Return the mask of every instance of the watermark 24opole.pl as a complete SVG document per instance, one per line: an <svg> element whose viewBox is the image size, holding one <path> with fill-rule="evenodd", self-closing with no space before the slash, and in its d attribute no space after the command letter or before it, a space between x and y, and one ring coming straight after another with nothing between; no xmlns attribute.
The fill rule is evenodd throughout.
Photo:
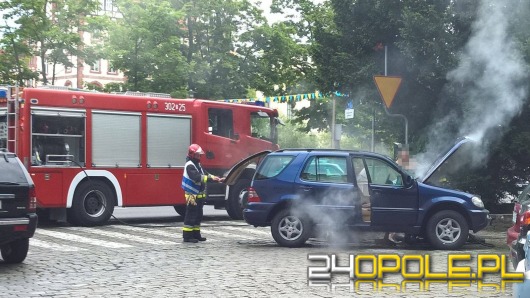
<svg viewBox="0 0 530 298"><path fill-rule="evenodd" d="M383 290L394 289L398 291L406 290L409 286L422 291L429 291L432 285L447 284L449 291L474 286L480 291L505 291L507 283L519 283L524 281L524 274L519 272L508 272L506 255L486 254L479 254L475 256L468 254L450 254L445 258L436 259L427 254L410 254L406 255L390 254L350 254L339 259L336 254L308 254L308 259L312 264L308 268L308 280L310 286L325 286L332 290L347 287L354 291L367 286L373 290ZM348 282L337 282L333 281L336 276L348 276ZM446 262L445 269L433 270L435 262L439 266L440 262ZM392 278L392 282L387 281Z"/></svg>

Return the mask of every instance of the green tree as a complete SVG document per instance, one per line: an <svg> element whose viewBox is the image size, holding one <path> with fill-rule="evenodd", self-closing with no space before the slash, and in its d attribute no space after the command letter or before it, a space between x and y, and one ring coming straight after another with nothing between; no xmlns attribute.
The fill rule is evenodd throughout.
<svg viewBox="0 0 530 298"><path fill-rule="evenodd" d="M240 33L251 30L263 21L259 11L248 0L210 0L206 1L188 0L186 1L176 1L176 8L181 9L185 12L184 24L186 31L185 37L187 41L181 48L182 54L186 57L190 70L187 80L188 88L196 92L196 97L215 99L244 97L250 87L249 80L248 64L252 59L253 52L246 52L242 53L238 51Z"/></svg>
<svg viewBox="0 0 530 298"><path fill-rule="evenodd" d="M169 1L124 1L115 1L121 16L110 23L105 44L105 55L112 63L114 67L124 72L128 80L125 88L134 91L142 91L184 94L188 69L185 59L180 52L183 22L181 22L182 14L173 8Z"/></svg>
<svg viewBox="0 0 530 298"><path fill-rule="evenodd" d="M303 80L312 70L306 45L300 44L297 29L288 23L268 25L257 7L247 0L211 0L207 1L187 0L137 2L121 1L116 2L123 17L115 20L114 24L109 27L108 39L106 43L106 53L115 66L124 72L128 78L128 88L133 90L171 93L180 96L186 96L188 91L193 92L195 97L214 99L245 98L249 90L256 89L269 94L285 93L302 88Z"/></svg>
<svg viewBox="0 0 530 298"><path fill-rule="evenodd" d="M267 95L281 95L297 93L303 93L309 90L314 90L314 84L308 83L308 79L314 71L314 68L310 62L309 45L302 43L296 27L288 22L282 22L271 25L265 23L251 31L246 32L241 36L242 43L238 52L242 53L241 56L245 55L245 59L250 62L245 70L252 79L250 83L253 87Z"/></svg>
<svg viewBox="0 0 530 298"><path fill-rule="evenodd" d="M469 97L476 95L469 91L480 84L476 80L492 69L501 70L492 75L506 75L503 66L495 67L495 57L491 57L493 68L481 61L477 61L467 44L476 32L481 30L487 23L477 23L479 9L485 2L488 8L505 11L508 26L505 39L492 46L499 48L507 48L514 44L529 62L528 3L512 0L507 3L487 2L474 0L440 1L407 0L403 1L358 1L331 0L327 11L330 16L313 23L313 37L312 53L317 69L317 82L321 91L330 94L336 91L350 96L356 105L356 118L347 128L351 134L368 130L370 114L376 113L376 139L382 139L387 143L403 140L403 129L401 123L385 115L372 79L373 75L385 73L384 54L386 49L387 55L386 74L402 76L403 82L389 113L406 115L409 120L409 134L413 151L423 151L430 137L436 136L443 144L464 132L461 124L465 122L470 125L468 118L473 114L480 113L480 108L470 102ZM476 192L493 203L507 192L513 192L515 182L528 180L523 155L527 150L524 140L524 134L528 127L520 121L515 120L508 123L502 123L502 129L492 128L486 129L485 137L493 140L507 131L503 141L490 143L488 148L494 149L486 165L474 170L462 172L460 188ZM307 130L326 127L310 119L319 115L329 115L330 104L321 104L299 114L300 121L308 124ZM460 65L466 65L475 75L461 77L456 80L454 70ZM524 71L512 88L519 94L526 94L520 86L525 79ZM483 108L496 101L490 93L482 93ZM475 123L474 127L480 127L481 123ZM454 118L443 118L452 114ZM524 152L520 156L514 152Z"/></svg>
<svg viewBox="0 0 530 298"><path fill-rule="evenodd" d="M19 40L18 39L17 35L10 32L11 29L7 25L2 27L4 33L2 39L0 39L0 81L4 84L17 84L24 87L25 81L38 78L38 74L30 69L29 68L29 60L31 56L31 49L24 43Z"/></svg>
<svg viewBox="0 0 530 298"><path fill-rule="evenodd" d="M44 85L48 84L48 76L51 71L53 77L56 64L61 64L67 67L72 65L68 56L76 55L82 59L94 59L93 53L89 47L85 46L79 33L88 29L90 25L99 23L87 21L88 16L95 15L99 4L98 0L7 0L0 3L0 9L5 11L4 17L15 20L16 25L11 30L13 36L10 42L23 44L13 45L14 48L26 48L26 51L16 52L17 60L28 59L24 55L36 56L40 57L41 65L40 77ZM52 64L52 71L48 70L47 63Z"/></svg>

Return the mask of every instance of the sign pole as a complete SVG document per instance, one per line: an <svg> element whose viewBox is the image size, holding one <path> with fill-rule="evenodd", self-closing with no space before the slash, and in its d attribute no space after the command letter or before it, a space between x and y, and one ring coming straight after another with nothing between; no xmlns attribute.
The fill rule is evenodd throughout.
<svg viewBox="0 0 530 298"><path fill-rule="evenodd" d="M405 123L405 145L408 145L408 120L405 115L401 114L392 114L388 111L397 92L400 86L401 82L401 77L387 77L387 46L385 46L385 69L384 76L374 76L374 80L382 99L385 104L385 111L388 116L395 117L400 117L404 119ZM372 128L372 144L373 140L374 128Z"/></svg>
<svg viewBox="0 0 530 298"><path fill-rule="evenodd" d="M335 129L336 131L335 125L336 119L335 115L336 111L336 96L334 95L332 95L332 114L331 133L331 148L334 149L336 148L335 143Z"/></svg>

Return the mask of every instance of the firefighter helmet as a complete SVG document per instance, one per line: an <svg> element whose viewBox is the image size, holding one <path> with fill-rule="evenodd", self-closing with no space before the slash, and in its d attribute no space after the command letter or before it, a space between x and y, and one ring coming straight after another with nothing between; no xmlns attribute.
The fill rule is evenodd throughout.
<svg viewBox="0 0 530 298"><path fill-rule="evenodd" d="M189 146L188 155L189 158L200 159L200 156L204 154L204 152L202 148L197 144L193 144Z"/></svg>

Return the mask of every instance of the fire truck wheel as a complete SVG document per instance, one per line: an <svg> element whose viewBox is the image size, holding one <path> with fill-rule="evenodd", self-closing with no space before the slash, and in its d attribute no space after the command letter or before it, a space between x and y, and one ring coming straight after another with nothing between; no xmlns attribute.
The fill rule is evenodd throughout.
<svg viewBox="0 0 530 298"><path fill-rule="evenodd" d="M4 262L9 264L20 263L26 258L28 252L29 246L29 237L24 239L19 239L5 245L1 247L1 254Z"/></svg>
<svg viewBox="0 0 530 298"><path fill-rule="evenodd" d="M230 191L228 199L226 203L226 209L228 214L231 218L235 220L239 220L243 219L243 211L245 204L245 198L244 193L245 195L246 190L250 185L250 180L246 179L242 179L237 181L234 185L230 187Z"/></svg>
<svg viewBox="0 0 530 298"><path fill-rule="evenodd" d="M185 217L186 211L186 205L175 205L174 208L175 210L181 217Z"/></svg>
<svg viewBox="0 0 530 298"><path fill-rule="evenodd" d="M101 181L89 181L80 185L75 192L72 206L68 211L68 219L71 223L84 226L91 226L100 225L106 223L113 213L115 202L115 197L112 191L108 185Z"/></svg>

